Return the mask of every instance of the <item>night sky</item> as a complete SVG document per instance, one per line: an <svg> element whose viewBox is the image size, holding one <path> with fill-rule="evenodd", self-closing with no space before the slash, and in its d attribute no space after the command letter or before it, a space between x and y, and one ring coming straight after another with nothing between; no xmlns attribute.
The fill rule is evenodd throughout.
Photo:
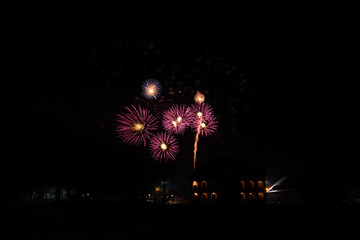
<svg viewBox="0 0 360 240"><path fill-rule="evenodd" d="M211 104L219 121L219 131L211 137L200 139L198 157L199 165L217 156L244 157L249 163L266 172L271 182L285 176L315 169L342 178L357 175L352 167L354 158L350 153L354 122L354 90L349 84L355 77L346 75L352 68L349 59L351 55L351 34L345 26L322 18L304 21L301 16L287 18L270 21L261 21L233 19L219 23L203 20L191 25L175 24L169 28L144 26L140 29L121 24L82 20L75 23L45 23L41 21L33 24L22 23L9 38L9 44L4 47L11 51L8 60L11 73L3 90L5 97L5 121L3 138L5 142L2 170L8 182L65 183L105 184L99 186L120 186L124 188L146 188L142 181L157 184L162 175L162 167L153 160L146 148L129 146L117 138L115 130L115 115L131 104L152 105L141 94L141 83L148 78L156 78L164 85L163 96L168 97L175 103L191 104L196 90L206 93L206 102ZM187 132L180 140L181 153L168 168L168 175L183 181L191 171L194 133ZM180 90L183 94L165 95Z"/></svg>

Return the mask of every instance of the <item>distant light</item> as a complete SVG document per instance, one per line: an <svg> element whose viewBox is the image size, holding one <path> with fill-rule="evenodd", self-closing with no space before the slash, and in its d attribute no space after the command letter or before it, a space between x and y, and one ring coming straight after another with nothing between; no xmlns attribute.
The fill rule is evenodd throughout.
<svg viewBox="0 0 360 240"><path fill-rule="evenodd" d="M182 121L182 117L180 116L177 117L177 122L180 123Z"/></svg>
<svg viewBox="0 0 360 240"><path fill-rule="evenodd" d="M201 123L200 125L203 129L204 127L205 129L206 125L205 123Z"/></svg>
<svg viewBox="0 0 360 240"><path fill-rule="evenodd" d="M175 126L173 127L177 127L177 122L176 121L172 121L172 124Z"/></svg>
<svg viewBox="0 0 360 240"><path fill-rule="evenodd" d="M197 115L199 118L203 115L202 114L201 112L198 112Z"/></svg>

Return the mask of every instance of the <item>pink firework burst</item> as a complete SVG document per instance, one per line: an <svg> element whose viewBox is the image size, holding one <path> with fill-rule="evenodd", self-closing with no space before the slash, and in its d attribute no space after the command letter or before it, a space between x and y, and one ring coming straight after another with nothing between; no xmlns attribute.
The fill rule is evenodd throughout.
<svg viewBox="0 0 360 240"><path fill-rule="evenodd" d="M149 110L145 109L140 106L136 107L132 105L124 108L128 111L121 114L117 114L118 119L115 120L119 123L116 128L119 138L120 136L124 142L127 143L138 146L140 144L146 145L146 141L153 135L152 131L157 131L157 119L151 114Z"/></svg>
<svg viewBox="0 0 360 240"><path fill-rule="evenodd" d="M212 117L214 115L212 107L208 104L203 102L204 103L198 104L192 104L190 108L191 110L191 124L193 128L197 128L199 121L200 118L205 121Z"/></svg>
<svg viewBox="0 0 360 240"><path fill-rule="evenodd" d="M191 126L194 130L199 131L200 135L205 136L211 135L213 133L217 130L217 123L218 123L215 116L214 115L212 107L208 104L203 102L204 103L199 104L195 104L191 105Z"/></svg>
<svg viewBox="0 0 360 240"><path fill-rule="evenodd" d="M184 104L180 105L175 104L163 113L163 117L162 124L167 133L172 134L170 133L179 134L184 134L185 129L190 125L190 123L191 111L189 107L185 105Z"/></svg>
<svg viewBox="0 0 360 240"><path fill-rule="evenodd" d="M203 119L200 124L200 135L205 136L205 137L212 134L213 133L217 130L217 123L218 123L214 115L210 115L206 120Z"/></svg>
<svg viewBox="0 0 360 240"><path fill-rule="evenodd" d="M150 147L150 151L154 159L161 162L169 162L170 160L174 160L174 159L179 151L178 143L175 137L165 132L161 133L159 133L153 137L152 138L149 145Z"/></svg>

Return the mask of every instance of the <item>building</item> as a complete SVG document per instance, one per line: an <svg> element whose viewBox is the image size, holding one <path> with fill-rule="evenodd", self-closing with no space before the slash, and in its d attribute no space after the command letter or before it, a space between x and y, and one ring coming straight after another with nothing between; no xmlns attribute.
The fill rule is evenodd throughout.
<svg viewBox="0 0 360 240"><path fill-rule="evenodd" d="M246 163L240 159L234 158L215 158L217 159L212 159L200 166L189 176L191 183L192 197L194 202L215 202L238 203L266 203L265 174Z"/></svg>

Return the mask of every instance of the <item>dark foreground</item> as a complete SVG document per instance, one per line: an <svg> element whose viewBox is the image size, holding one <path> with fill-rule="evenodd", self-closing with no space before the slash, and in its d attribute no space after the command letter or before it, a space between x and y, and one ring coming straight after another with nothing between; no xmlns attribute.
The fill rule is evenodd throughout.
<svg viewBox="0 0 360 240"><path fill-rule="evenodd" d="M301 206L281 206L267 205L259 206L219 205L194 205L190 204L178 205L118 205L102 205L91 203L84 204L60 204L32 207L13 207L1 208L1 216L2 224L0 228L0 239L27 239L34 237L34 239L242 239L246 238L253 239L323 239L329 237L353 238L359 235L359 205Z"/></svg>

